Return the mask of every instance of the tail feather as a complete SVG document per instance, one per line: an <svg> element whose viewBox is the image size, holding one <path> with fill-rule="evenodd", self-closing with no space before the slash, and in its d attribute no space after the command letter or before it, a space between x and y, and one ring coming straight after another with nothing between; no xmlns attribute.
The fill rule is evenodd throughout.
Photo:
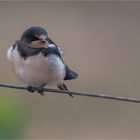
<svg viewBox="0 0 140 140"><path fill-rule="evenodd" d="M76 79L78 76L78 74L70 69L66 64L65 66L66 70L66 74L64 80L69 80Z"/></svg>

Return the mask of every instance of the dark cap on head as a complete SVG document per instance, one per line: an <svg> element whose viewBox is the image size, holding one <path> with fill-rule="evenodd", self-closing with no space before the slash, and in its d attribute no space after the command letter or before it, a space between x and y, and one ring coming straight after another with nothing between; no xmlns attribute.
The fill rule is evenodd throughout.
<svg viewBox="0 0 140 140"><path fill-rule="evenodd" d="M36 34L39 35L43 34L46 35L48 34L46 30L43 28L39 26L33 26L24 31L21 37L21 40L26 41L26 39L31 37L31 36Z"/></svg>

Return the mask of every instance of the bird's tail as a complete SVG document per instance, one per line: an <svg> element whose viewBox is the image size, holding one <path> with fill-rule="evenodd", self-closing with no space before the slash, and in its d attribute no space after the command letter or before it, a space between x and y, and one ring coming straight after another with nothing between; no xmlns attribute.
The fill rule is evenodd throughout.
<svg viewBox="0 0 140 140"><path fill-rule="evenodd" d="M65 66L66 70L66 74L64 80L69 80L76 79L78 76L78 74L72 70L66 65Z"/></svg>

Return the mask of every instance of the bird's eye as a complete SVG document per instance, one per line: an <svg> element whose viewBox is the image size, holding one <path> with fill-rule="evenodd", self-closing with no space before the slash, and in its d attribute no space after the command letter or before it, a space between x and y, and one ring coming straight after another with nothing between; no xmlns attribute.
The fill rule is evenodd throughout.
<svg viewBox="0 0 140 140"><path fill-rule="evenodd" d="M33 35L31 38L32 41L40 40L35 36Z"/></svg>

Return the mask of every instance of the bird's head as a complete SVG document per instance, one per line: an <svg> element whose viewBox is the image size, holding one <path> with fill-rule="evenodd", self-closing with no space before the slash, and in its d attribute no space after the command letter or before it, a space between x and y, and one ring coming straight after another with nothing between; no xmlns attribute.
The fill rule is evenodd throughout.
<svg viewBox="0 0 140 140"><path fill-rule="evenodd" d="M47 42L48 35L47 31L43 28L38 26L35 26L31 27L24 31L21 37L20 41L21 41L28 45L29 47L34 48L41 48L47 46L48 46L48 40Z"/></svg>

